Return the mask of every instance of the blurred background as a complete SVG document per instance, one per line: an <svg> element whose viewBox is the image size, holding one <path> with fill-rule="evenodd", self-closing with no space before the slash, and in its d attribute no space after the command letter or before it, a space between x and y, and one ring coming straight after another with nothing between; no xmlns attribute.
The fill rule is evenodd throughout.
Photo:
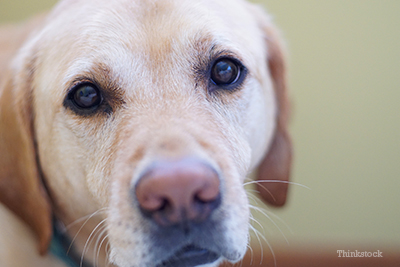
<svg viewBox="0 0 400 267"><path fill-rule="evenodd" d="M292 181L307 186L310 190L300 186L291 185L288 202L284 208L277 209L259 204L264 212L254 212L255 217L263 227L253 225L268 240L253 238L254 247L261 243L265 251L263 266L274 266L271 247L279 267L294 251L301 254L295 260L306 262L304 254L316 259L318 253L336 261L336 266L345 266L344 262L339 262L337 250L383 251L383 260L400 255L400 56L400 1L396 0L285 0L253 1L266 8L282 31L289 51L290 92L294 106L291 130L295 147L295 158ZM54 5L56 0L0 0L0 23L21 21ZM379 261L376 266L393 266L394 262ZM355 266L358 262L354 259L350 266ZM400 266L400 260L395 265Z"/></svg>

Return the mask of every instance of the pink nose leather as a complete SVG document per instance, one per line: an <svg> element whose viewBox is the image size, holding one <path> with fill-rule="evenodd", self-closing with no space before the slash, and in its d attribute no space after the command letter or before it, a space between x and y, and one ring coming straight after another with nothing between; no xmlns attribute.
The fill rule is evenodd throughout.
<svg viewBox="0 0 400 267"><path fill-rule="evenodd" d="M140 179L136 186L136 195L140 208L160 225L165 226L176 224L186 220L198 222L201 222L207 219L214 209L218 207L220 197L219 178L217 173L210 167L200 161L193 159L184 159L175 161L163 161L155 163Z"/></svg>

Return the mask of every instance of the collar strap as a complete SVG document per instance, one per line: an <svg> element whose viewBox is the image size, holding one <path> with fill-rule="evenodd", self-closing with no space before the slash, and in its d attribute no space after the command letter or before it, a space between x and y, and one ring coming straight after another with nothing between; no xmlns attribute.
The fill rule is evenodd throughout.
<svg viewBox="0 0 400 267"><path fill-rule="evenodd" d="M63 262L69 267L92 267L84 261L80 265L81 257L76 252L71 244L71 240L66 233L66 229L62 222L54 218L53 223L53 235L50 246L50 253L57 257L57 258Z"/></svg>

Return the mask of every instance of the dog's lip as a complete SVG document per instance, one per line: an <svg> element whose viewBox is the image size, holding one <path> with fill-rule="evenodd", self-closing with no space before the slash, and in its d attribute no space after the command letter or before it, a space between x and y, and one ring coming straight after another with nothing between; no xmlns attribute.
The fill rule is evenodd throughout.
<svg viewBox="0 0 400 267"><path fill-rule="evenodd" d="M207 249L201 248L194 245L187 245L175 253L175 254L161 263L156 267L192 267L209 263L213 262L219 259L220 255L214 252Z"/></svg>

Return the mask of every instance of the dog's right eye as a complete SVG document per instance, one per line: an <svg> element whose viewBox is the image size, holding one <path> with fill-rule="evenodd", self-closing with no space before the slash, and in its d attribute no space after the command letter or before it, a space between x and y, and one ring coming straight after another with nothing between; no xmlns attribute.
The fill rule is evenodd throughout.
<svg viewBox="0 0 400 267"><path fill-rule="evenodd" d="M240 68L237 63L233 61L230 59L219 59L213 66L211 72L211 78L214 84L218 85L219 86L224 86L229 85L235 83L238 79L240 75Z"/></svg>
<svg viewBox="0 0 400 267"><path fill-rule="evenodd" d="M209 87L212 92L221 90L226 91L232 92L236 90L240 87L246 76L247 70L243 64L237 59L233 57L228 56L224 56L215 60L212 65L209 71L209 76L210 82Z"/></svg>
<svg viewBox="0 0 400 267"><path fill-rule="evenodd" d="M102 101L102 97L100 91L97 87L97 86L91 83L83 83L77 85L73 87L69 93L68 98L76 108L83 110L93 110L97 108L101 103Z"/></svg>

